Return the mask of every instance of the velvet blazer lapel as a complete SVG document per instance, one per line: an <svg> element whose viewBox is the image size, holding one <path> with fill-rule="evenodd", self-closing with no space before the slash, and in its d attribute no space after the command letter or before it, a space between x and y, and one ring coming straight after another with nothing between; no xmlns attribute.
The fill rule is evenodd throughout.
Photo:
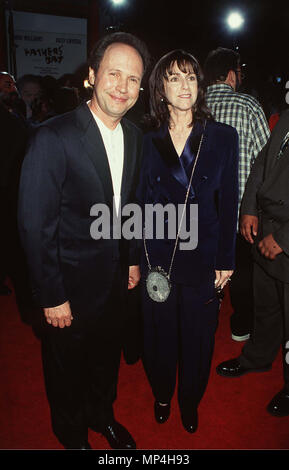
<svg viewBox="0 0 289 470"><path fill-rule="evenodd" d="M152 140L160 155L173 177L183 186L187 189L192 168L192 164L197 154L203 128L202 124L197 121L188 138L181 156L179 157L173 144L167 125L162 125L157 134ZM182 163L182 157L185 155L189 169L189 175L186 171ZM194 197L194 191L192 185L190 191L190 196Z"/></svg>

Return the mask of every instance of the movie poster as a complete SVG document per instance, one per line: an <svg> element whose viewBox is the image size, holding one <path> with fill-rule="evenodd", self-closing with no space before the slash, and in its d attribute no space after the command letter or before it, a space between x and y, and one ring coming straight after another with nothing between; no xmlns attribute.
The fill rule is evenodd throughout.
<svg viewBox="0 0 289 470"><path fill-rule="evenodd" d="M73 73L87 60L87 21L86 19L13 11L13 25L15 49L16 68L17 78L25 74L31 74L43 76L49 75L58 78L67 73Z"/></svg>

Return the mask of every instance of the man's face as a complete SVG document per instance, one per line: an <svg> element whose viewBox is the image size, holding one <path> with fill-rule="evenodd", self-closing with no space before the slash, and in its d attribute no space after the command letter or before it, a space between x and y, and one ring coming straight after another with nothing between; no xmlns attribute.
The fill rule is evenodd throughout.
<svg viewBox="0 0 289 470"><path fill-rule="evenodd" d="M143 62L141 57L137 51L132 47L128 45L120 43L114 43L107 48L96 75L92 69L89 70L89 77L90 83L94 86L92 102L92 108L99 118L105 121L108 118L112 118L114 122L118 122L125 114L136 102L138 98L143 71Z"/></svg>
<svg viewBox="0 0 289 470"><path fill-rule="evenodd" d="M27 83L23 85L23 87L21 91L21 97L26 104L30 106L33 101L37 98L40 98L41 94L41 88L39 84L32 82L27 82Z"/></svg>

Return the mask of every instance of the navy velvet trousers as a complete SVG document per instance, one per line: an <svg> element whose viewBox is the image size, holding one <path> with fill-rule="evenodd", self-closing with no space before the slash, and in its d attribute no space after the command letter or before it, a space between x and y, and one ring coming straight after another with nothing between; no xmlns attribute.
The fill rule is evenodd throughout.
<svg viewBox="0 0 289 470"><path fill-rule="evenodd" d="M145 282L142 284L142 295L144 330L144 366L150 382L155 399L163 403L168 403L172 398L175 389L178 369L178 400L181 411L188 412L197 407L205 391L209 377L211 361L214 347L214 337L217 325L219 306L219 302L215 295L213 282L200 287L195 287L176 284L172 284L172 290L166 302L162 303L157 303L150 299L146 291Z"/></svg>

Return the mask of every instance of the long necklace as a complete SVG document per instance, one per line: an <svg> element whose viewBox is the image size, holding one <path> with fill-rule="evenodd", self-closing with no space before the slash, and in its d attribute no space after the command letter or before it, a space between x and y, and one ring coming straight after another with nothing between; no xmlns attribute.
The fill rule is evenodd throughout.
<svg viewBox="0 0 289 470"><path fill-rule="evenodd" d="M205 121L204 130L200 140L197 153L193 166L186 194L182 212L175 243L169 268L168 273L160 266L152 267L150 262L146 243L145 232L145 228L144 226L143 238L145 253L148 266L148 273L146 279L146 288L149 296L153 301L158 302L165 302L170 294L171 288L171 284L170 280L172 268L176 252L180 234L183 219L185 212L191 185L196 166L199 156L203 140L206 123Z"/></svg>

